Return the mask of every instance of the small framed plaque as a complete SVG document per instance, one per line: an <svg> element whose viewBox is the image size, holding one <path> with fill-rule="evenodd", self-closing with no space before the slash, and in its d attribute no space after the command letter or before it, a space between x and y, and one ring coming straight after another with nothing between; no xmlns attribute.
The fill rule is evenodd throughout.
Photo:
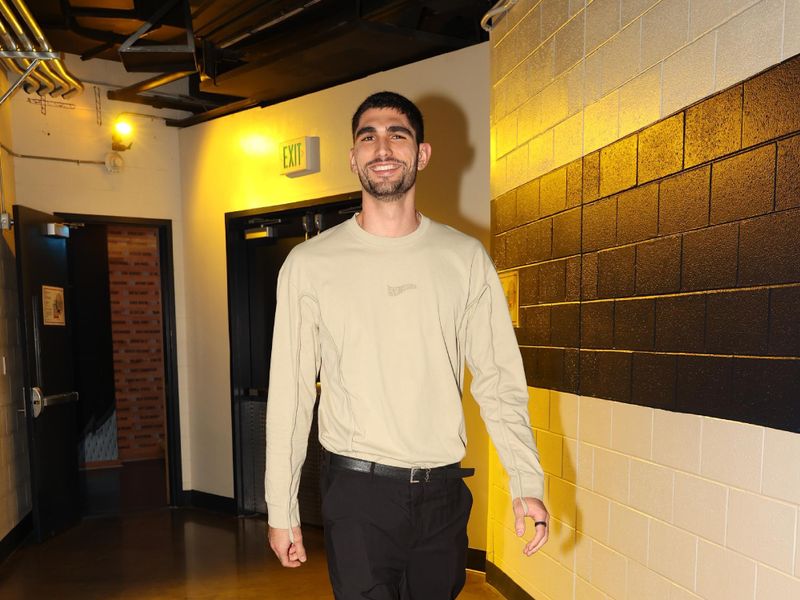
<svg viewBox="0 0 800 600"><path fill-rule="evenodd" d="M512 323L514 327L519 327L519 271L515 270L499 274L500 281L502 285L505 294L511 317Z"/></svg>
<svg viewBox="0 0 800 600"><path fill-rule="evenodd" d="M52 286L42 285L42 292L43 318L43 324L47 326L66 326L64 292L64 288Z"/></svg>

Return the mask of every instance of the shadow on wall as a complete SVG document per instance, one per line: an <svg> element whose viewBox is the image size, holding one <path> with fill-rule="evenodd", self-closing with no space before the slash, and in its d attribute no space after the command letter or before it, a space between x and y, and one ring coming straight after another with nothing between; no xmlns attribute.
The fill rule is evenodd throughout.
<svg viewBox="0 0 800 600"><path fill-rule="evenodd" d="M478 222L462 211L462 183L465 173L474 165L476 152L468 136L469 125L463 109L448 98L440 96L424 96L416 102L425 117L425 137L432 147L431 163L419 176L417 187L417 202L420 209L426 216L455 228L486 243L489 235L488 210L490 198L477 198L473 201L484 204L487 216L484 223Z"/></svg>
<svg viewBox="0 0 800 600"><path fill-rule="evenodd" d="M547 507L553 518L575 530L579 528L583 530L583 518L580 507L578 506L576 494L577 486L565 483L570 481L577 482L578 456L578 443L576 439L573 446L566 443L562 443L563 452L561 477L558 482L560 490L554 497L553 488L554 475L549 477L550 489L546 491ZM562 402L554 402L550 391L551 397L550 405L549 428L550 432L563 432L565 420L561 414ZM559 549L563 556L571 556L577 544L576 534L573 530L572 535L562 535L559 541L560 545Z"/></svg>

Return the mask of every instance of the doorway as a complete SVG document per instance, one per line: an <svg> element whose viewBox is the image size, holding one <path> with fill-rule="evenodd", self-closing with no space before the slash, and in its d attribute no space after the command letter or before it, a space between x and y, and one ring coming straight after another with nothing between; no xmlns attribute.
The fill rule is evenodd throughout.
<svg viewBox="0 0 800 600"><path fill-rule="evenodd" d="M81 395L79 457L83 516L110 514L182 504L175 337L174 292L172 265L171 222L161 220L116 218L69 214L60 216L73 230L69 242L70 281L75 306L74 333L77 384Z"/></svg>
<svg viewBox="0 0 800 600"><path fill-rule="evenodd" d="M230 213L226 213L226 231L231 359L231 393L233 428L234 482L237 511L240 515L266 513L264 490L267 392L278 272L292 248L305 240L350 218L361 207L361 193L357 192L294 204ZM298 497L304 524L321 525L319 482L321 451L317 435L315 411L306 459L303 469Z"/></svg>

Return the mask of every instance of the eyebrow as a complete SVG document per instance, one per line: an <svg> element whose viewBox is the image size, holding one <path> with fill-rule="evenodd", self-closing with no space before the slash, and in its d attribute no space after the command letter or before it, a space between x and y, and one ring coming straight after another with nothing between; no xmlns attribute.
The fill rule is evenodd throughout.
<svg viewBox="0 0 800 600"><path fill-rule="evenodd" d="M388 127L387 126L387 131L391 133L399 132L404 133L413 139L414 136L411 130L405 126L399 125L393 125ZM378 130L373 126L365 126L358 129L355 137L357 138L366 133L374 133Z"/></svg>

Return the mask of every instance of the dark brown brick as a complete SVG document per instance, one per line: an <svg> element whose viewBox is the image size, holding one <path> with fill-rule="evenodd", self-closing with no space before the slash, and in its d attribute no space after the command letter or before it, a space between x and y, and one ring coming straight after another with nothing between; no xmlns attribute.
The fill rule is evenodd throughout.
<svg viewBox="0 0 800 600"><path fill-rule="evenodd" d="M728 415L718 415L724 418L746 422L800 433L800 391L800 360L765 359L735 357L733 361L732 374L732 396L730 404L726 406L730 411Z"/></svg>
<svg viewBox="0 0 800 600"><path fill-rule="evenodd" d="M581 289L581 268L582 260L580 255L568 258L566 264L566 285L565 300L571 302L580 300Z"/></svg>
<svg viewBox="0 0 800 600"><path fill-rule="evenodd" d="M585 302L581 304L580 318L581 322L581 348L612 348L614 331L613 321L614 317L614 301L601 301L599 302Z"/></svg>
<svg viewBox="0 0 800 600"><path fill-rule="evenodd" d="M706 340L706 352L714 354L732 354L765 355L767 348L769 305L769 293L767 289L715 293L707 295Z"/></svg>
<svg viewBox="0 0 800 600"><path fill-rule="evenodd" d="M539 302L564 302L566 299L566 261L562 259L539 264Z"/></svg>
<svg viewBox="0 0 800 600"><path fill-rule="evenodd" d="M523 264L527 264L550 259L552 256L552 219L542 219L525 226L523 229L526 234L527 253L525 255L525 260Z"/></svg>
<svg viewBox="0 0 800 600"><path fill-rule="evenodd" d="M538 265L533 265L519 270L519 299L520 305L528 305L538 303Z"/></svg>
<svg viewBox="0 0 800 600"><path fill-rule="evenodd" d="M550 345L561 347L578 347L580 342L580 305L577 303L559 304L551 306L551 322Z"/></svg>
<svg viewBox="0 0 800 600"><path fill-rule="evenodd" d="M710 219L712 224L728 222L767 213L773 209L775 164L776 149L775 145L768 145L724 160L714 164L712 170L711 214Z"/></svg>
<svg viewBox="0 0 800 600"><path fill-rule="evenodd" d="M495 232L503 232L508 230L517 225L516 220L516 189L499 196L494 202L495 208Z"/></svg>
<svg viewBox="0 0 800 600"><path fill-rule="evenodd" d="M658 199L659 187L655 183L635 188L622 193L617 198L618 205L617 222L617 244L625 244L649 239L657 235L658 221Z"/></svg>
<svg viewBox="0 0 800 600"><path fill-rule="evenodd" d="M584 206L583 210L582 243L584 252L592 251L610 247L615 244L616 236L617 198L613 197Z"/></svg>
<svg viewBox="0 0 800 600"><path fill-rule="evenodd" d="M510 267L507 257L506 250L506 235L501 235L499 236L492 236L491 253L496 269L500 270Z"/></svg>
<svg viewBox="0 0 800 600"><path fill-rule="evenodd" d="M637 171L637 136L633 135L613 143L600 150L600 196L605 197L636 185Z"/></svg>
<svg viewBox="0 0 800 600"><path fill-rule="evenodd" d="M625 297L634 295L635 251L634 245L605 251L599 253L598 270L598 294L600 298L613 297Z"/></svg>
<svg viewBox="0 0 800 600"><path fill-rule="evenodd" d="M734 223L689 232L683 236L682 290L707 290L725 287L734 287L736 283L737 265L738 224Z"/></svg>
<svg viewBox="0 0 800 600"><path fill-rule="evenodd" d="M526 378L528 385L542 388L569 391L565 371L565 350L560 348L530 348L522 347L521 351Z"/></svg>
<svg viewBox="0 0 800 600"><path fill-rule="evenodd" d="M632 355L632 404L668 410L674 410L675 406L677 359L676 355L641 353L637 352Z"/></svg>
<svg viewBox="0 0 800 600"><path fill-rule="evenodd" d="M637 295L663 294L676 292L680 290L681 263L681 236L670 236L636 245L636 280L635 291Z"/></svg>
<svg viewBox="0 0 800 600"><path fill-rule="evenodd" d="M744 83L743 147L770 140L782 135L800 130L800 104L797 100L800 95L800 61L790 60Z"/></svg>
<svg viewBox="0 0 800 600"><path fill-rule="evenodd" d="M527 235L525 228L517 228L509 232L503 236L505 240L505 255L508 266L519 266L530 262Z"/></svg>
<svg viewBox="0 0 800 600"><path fill-rule="evenodd" d="M800 309L800 287L788 287L770 289L770 316L769 339L769 355L800 357L800 319L797 314Z"/></svg>
<svg viewBox="0 0 800 600"><path fill-rule="evenodd" d="M579 367L580 353L577 348L566 348L564 351L564 364L563 387L557 389L575 394L579 394Z"/></svg>
<svg viewBox="0 0 800 600"><path fill-rule="evenodd" d="M598 253L582 254L581 277L581 300L593 300L598 298L597 289L598 261Z"/></svg>
<svg viewBox="0 0 800 600"><path fill-rule="evenodd" d="M699 295L676 296L656 298L655 335L655 347L657 351L678 352L703 352L705 345L705 295Z"/></svg>
<svg viewBox="0 0 800 600"><path fill-rule="evenodd" d="M583 198L584 203L592 202L600 197L600 153L597 151L587 155L583 159L583 176L582 180Z"/></svg>
<svg viewBox="0 0 800 600"><path fill-rule="evenodd" d="M651 299L633 299L615 301L614 316L614 345L615 349L632 350L653 350L654 346L655 311L655 301Z"/></svg>
<svg viewBox="0 0 800 600"><path fill-rule="evenodd" d="M540 183L538 178L517 188L517 218L518 224L527 223L539 219L540 215L539 201Z"/></svg>
<svg viewBox="0 0 800 600"><path fill-rule="evenodd" d="M778 160L776 187L776 211L800 206L800 134L791 138L778 142Z"/></svg>
<svg viewBox="0 0 800 600"><path fill-rule="evenodd" d="M800 281L800 244L797 239L800 231L800 209L793 209L744 222L741 225L739 285L748 285L764 283L788 283Z"/></svg>
<svg viewBox="0 0 800 600"><path fill-rule="evenodd" d="M680 171L683 164L684 113L680 113L648 127L639 133L638 164L638 179L639 185L668 175Z"/></svg>
<svg viewBox="0 0 800 600"><path fill-rule="evenodd" d="M610 351L604 352L580 351L580 382L579 391L581 395L603 398L623 402L630 402L631 372L631 353Z"/></svg>
<svg viewBox="0 0 800 600"><path fill-rule="evenodd" d="M686 110L685 167L690 167L736 151L741 148L742 126L742 86L740 85L705 100Z"/></svg>
<svg viewBox="0 0 800 600"><path fill-rule="evenodd" d="M581 208L578 207L559 214L553 217L553 257L562 257L580 253L581 247Z"/></svg>
<svg viewBox="0 0 800 600"><path fill-rule="evenodd" d="M729 410L728 406L733 402L732 395L732 360L727 357L681 355L677 359L677 376L676 407L678 411L711 416L719 416Z"/></svg>
<svg viewBox="0 0 800 600"><path fill-rule="evenodd" d="M518 344L529 346L550 345L550 319L551 315L549 306L533 306L520 308L520 327L516 329Z"/></svg>
<svg viewBox="0 0 800 600"><path fill-rule="evenodd" d="M684 172L660 182L659 197L659 233L663 235L682 232L708 225L710 200L710 179L711 169L709 165L699 168Z"/></svg>
<svg viewBox="0 0 800 600"><path fill-rule="evenodd" d="M583 176L583 159L577 159L567 165L567 207L579 206L582 202Z"/></svg>
<svg viewBox="0 0 800 600"><path fill-rule="evenodd" d="M540 214L542 217L552 215L558 212L563 211L566 207L566 188L567 184L566 173L566 167L562 167L552 172L543 175L540 180Z"/></svg>

